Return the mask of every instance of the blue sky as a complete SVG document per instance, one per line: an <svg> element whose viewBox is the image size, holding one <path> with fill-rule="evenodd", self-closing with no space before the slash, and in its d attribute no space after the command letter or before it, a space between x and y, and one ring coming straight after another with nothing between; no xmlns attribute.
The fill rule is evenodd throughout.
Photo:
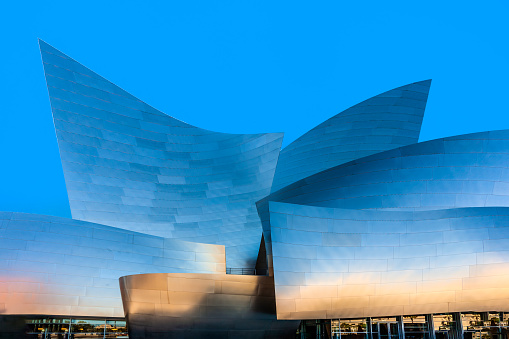
<svg viewBox="0 0 509 339"><path fill-rule="evenodd" d="M321 122L356 103L386 90L416 81L432 78L433 82L421 134L421 141L452 135L496 129L509 129L508 93L509 89L509 4L506 0L492 1L236 1L90 1L52 1L4 2L0 14L1 49L0 58L0 95L2 106L0 117L0 144L2 151L0 171L0 210L70 216L65 186L37 42L40 38L158 109L188 123L211 130L236 133L285 132L285 145Z"/></svg>

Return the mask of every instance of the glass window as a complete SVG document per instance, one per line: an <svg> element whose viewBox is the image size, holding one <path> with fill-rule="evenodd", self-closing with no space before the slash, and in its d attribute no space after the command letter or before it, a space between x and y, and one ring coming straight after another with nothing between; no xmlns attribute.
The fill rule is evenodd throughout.
<svg viewBox="0 0 509 339"><path fill-rule="evenodd" d="M399 339L399 324L396 317L384 317L382 318L371 318L371 326L373 339Z"/></svg>
<svg viewBox="0 0 509 339"><path fill-rule="evenodd" d="M126 320L87 319L44 318L26 319L26 333L31 334L34 339L72 339L87 338L91 339L108 338L128 338Z"/></svg>
<svg viewBox="0 0 509 339"><path fill-rule="evenodd" d="M117 338L117 336L127 336L127 328L126 323L125 321L109 320L107 321L106 322L106 338Z"/></svg>
<svg viewBox="0 0 509 339"><path fill-rule="evenodd" d="M403 322L405 337L407 339L429 339L429 328L424 315L407 316L403 317Z"/></svg>
<svg viewBox="0 0 509 339"><path fill-rule="evenodd" d="M505 312L501 312L500 315L501 321L500 326L505 327L509 327L509 313Z"/></svg>
<svg viewBox="0 0 509 339"><path fill-rule="evenodd" d="M367 322L365 318L361 319L347 319L331 320L331 327L333 338L350 339L364 339L368 338L368 331Z"/></svg>
<svg viewBox="0 0 509 339"><path fill-rule="evenodd" d="M35 319L26 319L26 333L31 335L35 338L41 339L62 338L69 338L69 329L70 319L58 318L53 319L51 318L37 318Z"/></svg>
<svg viewBox="0 0 509 339"><path fill-rule="evenodd" d="M463 330L465 339L501 339L505 335L506 331L503 331L503 321L500 320L501 314L497 312L482 312L480 313L466 313L462 314Z"/></svg>
<svg viewBox="0 0 509 339"><path fill-rule="evenodd" d="M72 319L72 332L75 338L103 338L104 334L105 319Z"/></svg>
<svg viewBox="0 0 509 339"><path fill-rule="evenodd" d="M452 333L456 328L456 324L452 314L433 314L433 320L435 332L436 339L447 339L452 338Z"/></svg>

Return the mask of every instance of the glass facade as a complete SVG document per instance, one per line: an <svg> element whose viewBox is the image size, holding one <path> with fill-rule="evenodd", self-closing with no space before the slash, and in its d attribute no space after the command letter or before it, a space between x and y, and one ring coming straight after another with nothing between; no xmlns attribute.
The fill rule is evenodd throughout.
<svg viewBox="0 0 509 339"><path fill-rule="evenodd" d="M458 326L452 314L438 314L432 316L433 320L433 326L436 339L449 339L452 335L458 328Z"/></svg>
<svg viewBox="0 0 509 339"><path fill-rule="evenodd" d="M371 337L374 339L395 339L399 338L400 333L400 329L398 321L396 317L385 317L381 318L374 318L370 320L371 326Z"/></svg>
<svg viewBox="0 0 509 339"><path fill-rule="evenodd" d="M504 313L492 312L483 312L481 313L466 313L462 314L462 321L464 337L466 339L508 339L508 324L507 317Z"/></svg>
<svg viewBox="0 0 509 339"><path fill-rule="evenodd" d="M428 321L426 316L420 315L413 315L411 316L404 316L402 320L403 320L403 326L405 338L412 339L430 339L430 329Z"/></svg>
<svg viewBox="0 0 509 339"><path fill-rule="evenodd" d="M89 338L128 338L126 321L122 319L102 319L98 318L94 319L66 318L31 318L26 320L26 332L31 338L44 339L66 339Z"/></svg>
<svg viewBox="0 0 509 339"><path fill-rule="evenodd" d="M355 319L351 320L331 320L331 328L332 332L336 337L340 337L346 339L368 339L368 326L367 319Z"/></svg>
<svg viewBox="0 0 509 339"><path fill-rule="evenodd" d="M502 312L467 312L463 313L434 314L369 318L347 319L332 319L329 324L328 320L303 321L297 333L297 338L302 339L320 338L347 339L509 339L509 314Z"/></svg>

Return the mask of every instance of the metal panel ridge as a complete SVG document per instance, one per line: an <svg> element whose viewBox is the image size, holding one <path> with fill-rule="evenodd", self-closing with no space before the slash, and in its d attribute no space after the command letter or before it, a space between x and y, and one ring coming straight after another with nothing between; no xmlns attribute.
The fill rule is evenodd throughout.
<svg viewBox="0 0 509 339"><path fill-rule="evenodd" d="M40 314L66 316L115 317L123 316L118 280L121 275L141 273L186 272L221 274L225 274L225 248L221 245L201 244L159 237L73 219L41 215L9 212L0 212L0 252L2 256L0 263L0 314Z"/></svg>
<svg viewBox="0 0 509 339"><path fill-rule="evenodd" d="M315 206L360 210L372 209L383 210L399 210L416 211L470 207L509 206L509 134L509 130L501 130L461 135L422 142L367 156L323 171L289 185L261 200L257 204L264 231L264 236L267 253L269 271L272 263L272 246L268 205L269 201Z"/></svg>
<svg viewBox="0 0 509 339"><path fill-rule="evenodd" d="M270 202L270 214L277 312L279 319L328 319L404 315L495 310L509 311L509 289L506 282L509 277L509 242L509 207L490 207L464 208L422 211L388 211L340 209Z"/></svg>
<svg viewBox="0 0 509 339"><path fill-rule="evenodd" d="M253 268L256 261L262 230L254 202L269 194L283 136L281 133L245 134L217 133L192 126L158 111L44 42L39 41L70 205L73 218L159 236L226 246L228 266Z"/></svg>
<svg viewBox="0 0 509 339"><path fill-rule="evenodd" d="M413 83L393 89L368 99L347 109L315 127L284 148L280 154L271 192L274 192L294 182L327 169L365 156L395 148L416 143L418 139L431 83L431 79Z"/></svg>

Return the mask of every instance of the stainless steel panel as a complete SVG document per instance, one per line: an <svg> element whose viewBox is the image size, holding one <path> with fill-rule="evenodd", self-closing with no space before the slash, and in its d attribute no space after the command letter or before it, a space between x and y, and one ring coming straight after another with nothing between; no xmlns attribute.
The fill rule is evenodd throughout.
<svg viewBox="0 0 509 339"><path fill-rule="evenodd" d="M271 233L287 235L272 237L273 259L273 271L276 289L276 305L279 319L372 317L407 314L442 313L461 311L493 309L505 311L509 304L509 290L501 282L509 278L509 224L505 223L495 228L495 219L506 220L509 208L470 208L446 209L439 211L372 211L336 209L331 213L330 208L306 206L276 202L269 202ZM292 225L292 220L303 218L337 221L347 229L349 233L341 233L341 226L334 228L334 234L315 227L311 219L306 230L301 224L298 231ZM368 223L368 228L360 227L357 234L351 234L350 220L356 224ZM343 239L357 235L362 241L354 246ZM303 260L299 246L303 253L317 253L317 259ZM461 225L463 220L467 228L451 230L450 225ZM393 220L408 227L389 227ZM385 234L372 233L373 229L381 232L386 225L389 231ZM315 242L320 234L322 243ZM493 298L497 298L496 305L490 302ZM335 255L342 259L334 261ZM354 299L358 296L366 300Z"/></svg>
<svg viewBox="0 0 509 339"><path fill-rule="evenodd" d="M309 206L317 206L351 210L368 209L390 211L430 211L463 207L509 206L509 196L504 188L509 185L509 158L504 158L503 147L486 147L482 145L501 143L505 145L509 139L509 130L504 131L476 133L428 141L398 148L364 157L317 173L280 189L257 203L259 213L264 231L269 269L272 264L272 240L271 217L268 212L270 202L280 202L298 204L303 210ZM464 218L457 222L453 218L448 221L442 217L435 220L426 217L422 220L406 216L407 221L403 221L397 216L392 215L394 219L385 221L373 216L378 221L361 223L353 217L350 225L338 216L332 223L331 233L350 233L358 227L364 228L359 233L365 234L401 232L399 240L401 246L394 252L396 257L407 257L413 255L411 246L441 244L441 237L451 237L450 241L444 241L448 246L453 243L452 238L456 238L460 241L486 239L486 230L483 234L475 223L493 223L485 219ZM479 230L468 239L463 238L469 236L467 232L453 233L457 228L471 228ZM327 246L338 241L333 236L327 236ZM436 253L438 247L428 246L427 253ZM292 237L280 228L277 233ZM421 227L427 229L429 233L418 233ZM329 209L323 209L323 213L331 213ZM320 225L325 225L324 220L320 219ZM440 232L450 229L451 233Z"/></svg>
<svg viewBox="0 0 509 339"><path fill-rule="evenodd" d="M282 133L244 135L217 133L197 128L159 112L43 42L40 46L73 218L83 221L15 213L0 213L0 305L5 313L104 316L119 316L120 302L115 281L121 275L123 303L134 336L145 334L156 337L215 335L267 337L292 334L297 323L276 320L276 313L282 319L401 315L405 313L430 313L493 308L504 310L509 301L509 290L499 282L509 278L509 209L509 179L509 131L483 132L417 143L431 81L418 82L380 94L346 110L309 131L280 152ZM260 248L258 267L263 269L265 254L272 277L224 275L226 266L254 268Z"/></svg>
<svg viewBox="0 0 509 339"><path fill-rule="evenodd" d="M282 133L244 135L211 132L184 123L152 108L42 41L40 46L55 124L73 218L155 235L205 243L226 245L228 267L254 268L262 230L254 202L269 194L282 140ZM226 238L213 236L232 231L242 233L246 240L242 243L228 242ZM214 182L223 181L223 200L210 199L214 191ZM219 220L211 234L207 221ZM243 216L251 221L235 222L232 217ZM175 208L170 218L161 208ZM173 195L169 200L161 195L162 190ZM150 208L150 213L142 212L141 208Z"/></svg>
<svg viewBox="0 0 509 339"><path fill-rule="evenodd" d="M366 100L338 114L312 129L282 150L278 162L272 190L274 192L292 183L314 174L358 158L383 151L417 142L431 81L427 80L400 87L386 92ZM419 100L408 100L416 94L420 95Z"/></svg>
<svg viewBox="0 0 509 339"><path fill-rule="evenodd" d="M39 314L73 316L107 316L122 317L118 278L127 274L162 272L188 272L225 273L225 251L223 246L185 242L180 240L161 238L107 226L63 218L15 213L1 213L2 226L0 230L0 245L2 256L0 263L1 289L5 293L0 293L0 302L3 314Z"/></svg>
<svg viewBox="0 0 509 339"><path fill-rule="evenodd" d="M300 321L277 320L275 308L274 287L273 278L266 276L241 276L221 274L143 274L120 277L120 283L125 314L129 325L129 336L134 339L167 338L195 338L199 337L216 338L294 338Z"/></svg>

